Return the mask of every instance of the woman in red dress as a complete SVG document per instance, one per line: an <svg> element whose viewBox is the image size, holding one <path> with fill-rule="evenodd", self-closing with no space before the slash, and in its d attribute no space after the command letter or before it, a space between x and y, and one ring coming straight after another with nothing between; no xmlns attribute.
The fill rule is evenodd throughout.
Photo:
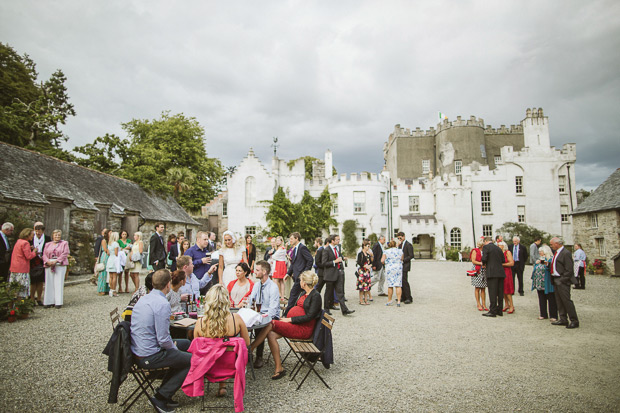
<svg viewBox="0 0 620 413"><path fill-rule="evenodd" d="M504 281L504 301L505 305L502 311L506 311L510 314L514 313L515 309L514 308L513 301L514 287L512 275L512 267L514 266L514 262L513 257L506 243L502 241L498 244L503 251L505 257L505 261L502 265L504 269L506 277Z"/></svg>
<svg viewBox="0 0 620 413"><path fill-rule="evenodd" d="M312 271L304 271L300 276L300 284L303 290L299 296L296 303L281 320L273 320L272 323L263 329L251 346L250 351L252 351L267 338L271 352L273 356L275 365L275 373L272 377L275 381L285 376L286 372L283 367L281 362L279 345L277 340L282 337L294 339L307 339L312 336L316 322L321 313L322 305L321 295L314 288L318 280L318 276Z"/></svg>
<svg viewBox="0 0 620 413"><path fill-rule="evenodd" d="M272 258L275 262L275 266L272 277L278 287L281 302L284 298L285 294L284 279L287 273L287 257L286 250L283 239L280 235L276 239L276 251L273 253Z"/></svg>

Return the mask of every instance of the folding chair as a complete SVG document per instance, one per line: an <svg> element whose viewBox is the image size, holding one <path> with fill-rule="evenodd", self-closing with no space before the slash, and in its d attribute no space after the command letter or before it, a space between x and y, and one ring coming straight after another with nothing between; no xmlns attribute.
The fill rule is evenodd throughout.
<svg viewBox="0 0 620 413"><path fill-rule="evenodd" d="M234 405L234 396L233 399L233 406L205 406L205 398L210 388L211 380L210 382L205 374L203 381L207 384L206 389L201 399L201 411L207 411L211 409L228 409L232 408L234 410L235 406ZM234 385L234 377L224 380L225 383ZM234 351L233 347L229 347L224 351L229 352ZM228 393L229 394L234 394L234 392ZM218 384L222 382L217 382ZM233 389L234 390L234 386Z"/></svg>
<svg viewBox="0 0 620 413"><path fill-rule="evenodd" d="M120 321L120 316L119 311L117 306L115 309L110 312L110 318L112 325L112 329L114 330L119 323Z"/></svg>
<svg viewBox="0 0 620 413"><path fill-rule="evenodd" d="M291 376L290 381L294 380L297 375L305 364L309 368L303 379L298 384L297 390L299 390L311 372L315 374L327 388L331 390L330 386L328 385L315 368L316 363L321 359L323 352L316 347L311 339L303 340L289 339L284 337L286 343L289 345L290 349L285 358L291 353L295 354L297 361L290 374ZM324 326L332 330L335 319L324 312L321 322Z"/></svg>

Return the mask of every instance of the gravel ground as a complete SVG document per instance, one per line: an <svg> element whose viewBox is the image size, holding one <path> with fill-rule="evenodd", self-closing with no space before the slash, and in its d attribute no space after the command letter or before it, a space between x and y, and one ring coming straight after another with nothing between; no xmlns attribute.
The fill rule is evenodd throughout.
<svg viewBox="0 0 620 413"><path fill-rule="evenodd" d="M365 411L546 411L571 412L620 410L620 322L619 315L620 279L589 275L587 291L576 290L572 295L580 318L581 328L570 330L538 320L537 293L528 291L524 297L515 296L516 313L495 319L484 318L476 308L472 289L465 273L469 263L415 261L410 278L415 303L400 308L383 306L387 299L377 296L371 306L358 306L353 267L347 270L347 296L354 315L347 317L337 314L333 332L336 364L329 370L318 367L333 390L328 390L312 375L298 393L293 383L286 380L272 381L273 362L257 372L257 380L248 379L245 398L246 412L298 411L353 412ZM0 412L42 411L121 411L119 405L107 405L108 384L107 358L101 353L111 333L109 311L128 302L129 294L114 298L96 296L96 287L89 283L65 287L65 306L61 309L37 309L30 319L11 324L1 322L0 361ZM180 390L176 396L181 404L179 411L200 411L200 400L187 398ZM121 386L120 399L134 389L133 378ZM144 398L134 406L133 411L150 411ZM288 359L284 367L290 370L293 366ZM233 405L230 395L225 401Z"/></svg>

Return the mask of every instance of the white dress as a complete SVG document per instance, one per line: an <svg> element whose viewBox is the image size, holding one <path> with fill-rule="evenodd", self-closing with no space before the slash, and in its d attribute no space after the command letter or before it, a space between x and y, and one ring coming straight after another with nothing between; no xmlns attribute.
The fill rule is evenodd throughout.
<svg viewBox="0 0 620 413"><path fill-rule="evenodd" d="M243 249L239 248L235 251L235 249L227 248L221 248L220 251L220 256L223 257L224 263L224 268L221 281L224 286L228 286L229 283L237 279L236 274L236 265L242 261L243 255Z"/></svg>

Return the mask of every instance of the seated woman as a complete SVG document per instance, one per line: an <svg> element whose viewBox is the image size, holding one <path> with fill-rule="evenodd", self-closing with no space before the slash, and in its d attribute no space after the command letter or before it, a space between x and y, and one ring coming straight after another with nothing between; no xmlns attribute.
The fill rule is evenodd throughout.
<svg viewBox="0 0 620 413"><path fill-rule="evenodd" d="M230 296L231 306L235 308L241 307L242 300L250 295L255 284L248 278L251 272L248 264L241 262L235 268L237 279L229 283L227 287Z"/></svg>
<svg viewBox="0 0 620 413"><path fill-rule="evenodd" d="M322 307L321 296L314 288L318 280L318 276L312 271L305 271L300 276L300 284L303 290L297 299L296 306L290 309L287 315L289 317L278 320L274 320L266 327L261 332L251 346L250 351L252 351L267 338L271 352L273 356L275 364L275 373L272 377L273 381L279 379L285 376L286 372L282 366L279 346L277 340L282 337L294 339L308 339L312 336L316 322L321 312Z"/></svg>
<svg viewBox="0 0 620 413"><path fill-rule="evenodd" d="M181 305L181 293L180 288L185 285L186 280L186 276L184 270L177 270L171 273L171 288L166 297L170 304L172 313L184 311Z"/></svg>
<svg viewBox="0 0 620 413"><path fill-rule="evenodd" d="M216 284L210 288L205 298L205 315L199 319L195 326L194 333L194 337L221 338L239 336L244 339L246 346L250 345L250 340L247 328L242 318L237 314L233 314L229 311L231 305L227 289L222 284ZM219 359L224 363L228 362L234 364L235 353L231 352L227 352ZM226 383L220 382L217 396L222 397L226 395Z"/></svg>

